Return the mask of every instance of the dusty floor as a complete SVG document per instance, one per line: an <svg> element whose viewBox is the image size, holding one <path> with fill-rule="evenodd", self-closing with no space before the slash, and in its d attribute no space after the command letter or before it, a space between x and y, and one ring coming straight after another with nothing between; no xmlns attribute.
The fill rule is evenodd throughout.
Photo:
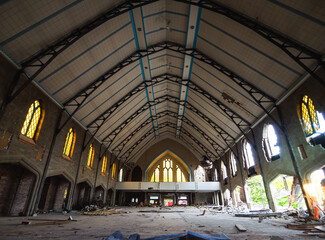
<svg viewBox="0 0 325 240"><path fill-rule="evenodd" d="M103 239L119 229L125 238L134 233L139 233L141 239L153 236L191 231L203 234L209 234L211 235L223 233L232 239L269 239L273 236L279 236L285 239L308 239L303 236L298 236L303 232L298 230L290 230L284 227L287 223L291 223L293 220L275 219L267 219L259 223L257 219L235 217L230 214L224 213L220 213L214 214L208 211L202 216L203 209L199 209L194 207L177 207L171 208L171 211L185 211L183 212L166 213L148 212L138 212L141 211L159 210L159 208L135 208L127 207L122 209L128 212L127 214L119 214L104 216L88 216L77 213L69 213L65 215L57 213L51 214L42 214L35 217L0 217L0 239ZM33 224L43 222L41 219L56 220L66 220L71 215L75 221L59 224L61 225L49 225L37 226ZM246 228L248 232L240 232L235 228L235 224L240 224ZM30 221L31 225L21 225L22 221ZM314 240L318 237L310 237Z"/></svg>

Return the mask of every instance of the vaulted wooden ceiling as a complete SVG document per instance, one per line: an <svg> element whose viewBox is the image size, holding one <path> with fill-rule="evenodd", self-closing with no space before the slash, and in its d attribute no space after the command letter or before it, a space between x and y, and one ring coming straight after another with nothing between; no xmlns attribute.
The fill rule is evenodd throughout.
<svg viewBox="0 0 325 240"><path fill-rule="evenodd" d="M307 74L312 74L316 81L325 82L312 72L322 63L325 50L325 2L321 0L260 0L221 0L215 1L163 0L121 1L87 0L25 1L9 0L0 2L0 42L1 52L8 57L29 77L31 81L45 92L110 150L123 160L133 161L154 143L164 138L175 138L184 143L202 159L206 157L213 161L219 158L230 146L298 85Z"/></svg>

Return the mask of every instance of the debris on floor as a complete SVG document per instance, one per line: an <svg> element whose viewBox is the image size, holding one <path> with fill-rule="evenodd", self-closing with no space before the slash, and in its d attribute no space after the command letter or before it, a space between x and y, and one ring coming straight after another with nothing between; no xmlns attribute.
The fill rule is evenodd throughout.
<svg viewBox="0 0 325 240"><path fill-rule="evenodd" d="M127 213L127 212L120 209L108 209L110 210L104 209L98 209L94 211L85 211L84 210L83 215L102 216L103 216L115 214L120 214Z"/></svg>
<svg viewBox="0 0 325 240"><path fill-rule="evenodd" d="M194 232L188 231L187 233L175 234L164 235L148 238L142 239L145 240L178 240L182 239L187 240L231 240L227 236L223 234L213 235L199 234ZM124 238L121 232L117 231L113 233L113 234L106 238L106 240L139 240L141 239L139 234L133 234L128 238Z"/></svg>
<svg viewBox="0 0 325 240"><path fill-rule="evenodd" d="M245 228L240 224L236 224L235 226L238 230L238 231L242 232L246 232L248 230Z"/></svg>

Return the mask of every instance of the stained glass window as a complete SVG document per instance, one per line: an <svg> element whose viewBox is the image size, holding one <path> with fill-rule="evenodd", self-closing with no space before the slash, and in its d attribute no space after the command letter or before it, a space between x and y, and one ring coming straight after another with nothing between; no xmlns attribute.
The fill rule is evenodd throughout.
<svg viewBox="0 0 325 240"><path fill-rule="evenodd" d="M103 158L102 169L101 171L103 176L104 174L105 176L107 164L107 157L105 154Z"/></svg>
<svg viewBox="0 0 325 240"><path fill-rule="evenodd" d="M165 159L163 162L163 182L173 182L173 164L172 160L168 159Z"/></svg>
<svg viewBox="0 0 325 240"><path fill-rule="evenodd" d="M151 178L151 182L159 182L160 172L160 165L158 165L154 171Z"/></svg>
<svg viewBox="0 0 325 240"><path fill-rule="evenodd" d="M71 158L73 153L75 141L75 133L73 129L74 128L70 128L69 132L67 133L64 149L63 154L68 157Z"/></svg>
<svg viewBox="0 0 325 240"><path fill-rule="evenodd" d="M305 132L306 137L310 136L318 131L320 127L318 119L312 100L306 95L302 98L301 105L301 116Z"/></svg>
<svg viewBox="0 0 325 240"><path fill-rule="evenodd" d="M90 146L88 158L87 166L91 168L93 166L93 162L95 150L93 144L90 145Z"/></svg>
<svg viewBox="0 0 325 240"><path fill-rule="evenodd" d="M112 179L115 179L116 173L116 162L114 162L112 166Z"/></svg>
<svg viewBox="0 0 325 240"><path fill-rule="evenodd" d="M177 182L186 182L184 174L181 169L180 169L178 165L176 165L176 170L177 168L176 173Z"/></svg>
<svg viewBox="0 0 325 240"><path fill-rule="evenodd" d="M166 182L174 182L172 181L181 182L186 182L186 176L179 165L175 164L171 159L168 158L159 163L152 173L150 180L152 182L161 182L159 181Z"/></svg>
<svg viewBox="0 0 325 240"><path fill-rule="evenodd" d="M21 134L29 138L36 140L35 138L36 136L37 130L39 130L41 126L41 121L42 109L39 101L35 99L34 103L32 103L29 109L25 120L23 126L21 130Z"/></svg>

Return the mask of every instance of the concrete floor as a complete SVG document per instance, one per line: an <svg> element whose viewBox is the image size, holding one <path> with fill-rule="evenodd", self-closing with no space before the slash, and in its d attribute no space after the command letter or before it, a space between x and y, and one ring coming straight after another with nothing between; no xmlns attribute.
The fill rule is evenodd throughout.
<svg viewBox="0 0 325 240"><path fill-rule="evenodd" d="M77 213L69 213L65 215L57 213L49 214L42 214L35 217L0 217L0 239L4 239L8 240L15 239L103 239L119 229L125 238L134 233L139 233L141 239L153 236L191 231L203 234L207 234L211 235L223 233L232 239L269 239L273 236L279 236L285 239L307 239L306 237L297 235L303 231L286 229L285 225L293 222L293 220L275 219L267 219L259 223L257 219L235 217L230 214L224 213L213 213L207 210L205 215L202 217L203 208L199 209L195 207L174 207L169 209L179 211L184 210L184 212L164 213L140 212L141 211L159 210L159 208L147 208L123 207L122 210L129 212L125 214L117 214L105 216L88 216ZM39 219L65 220L71 215L75 221L56 225L36 226L32 224L43 222ZM235 224L240 224L246 228L248 232L240 232L235 228ZM21 225L21 221L31 221L31 225ZM318 237L312 237L313 240Z"/></svg>

